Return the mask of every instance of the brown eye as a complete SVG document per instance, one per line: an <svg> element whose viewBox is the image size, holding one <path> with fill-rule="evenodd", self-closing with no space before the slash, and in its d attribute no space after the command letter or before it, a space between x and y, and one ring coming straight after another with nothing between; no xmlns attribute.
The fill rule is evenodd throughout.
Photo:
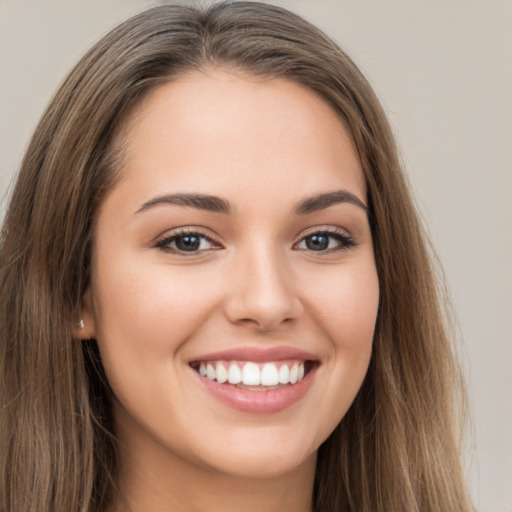
<svg viewBox="0 0 512 512"><path fill-rule="evenodd" d="M196 235L184 235L182 236L177 236L174 241L175 245L178 250L183 251L189 252L199 250L201 243L201 238Z"/></svg>

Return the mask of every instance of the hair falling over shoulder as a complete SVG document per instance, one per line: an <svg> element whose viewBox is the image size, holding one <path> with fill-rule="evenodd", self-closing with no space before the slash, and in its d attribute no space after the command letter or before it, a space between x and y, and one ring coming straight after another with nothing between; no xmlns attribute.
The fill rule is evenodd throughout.
<svg viewBox="0 0 512 512"><path fill-rule="evenodd" d="M128 112L150 89L192 69L211 65L226 66L264 77L286 77L316 92L334 108L351 133L366 179L381 298L372 359L367 377L351 409L319 451L313 507L316 512L467 512L472 510L461 469L459 440L465 409L463 379L454 357L432 259L401 166L390 128L375 93L350 58L331 40L312 25L284 9L257 2L220 2L202 8L183 3L151 8L120 25L98 42L77 64L49 104L27 149L1 232L0 261L0 511L5 512L104 512L116 488L116 445L111 414L111 394L94 340L82 343L75 337L81 301L89 281L95 216L103 198L116 183L122 148L115 147L114 136Z"/></svg>

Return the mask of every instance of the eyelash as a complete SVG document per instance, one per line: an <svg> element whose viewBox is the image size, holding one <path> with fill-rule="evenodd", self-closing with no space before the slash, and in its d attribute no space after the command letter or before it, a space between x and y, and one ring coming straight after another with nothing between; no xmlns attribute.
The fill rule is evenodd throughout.
<svg viewBox="0 0 512 512"><path fill-rule="evenodd" d="M187 228L181 229L162 239L156 243L155 247L169 253L185 256L192 256L205 250L212 250L210 249L203 249L188 251L170 247L170 244L174 243L178 240L188 236L200 239L200 245L204 239L219 248L221 247L209 236L196 229ZM330 254L348 250L358 245L353 237L346 234L343 230L335 229L323 229L311 231L303 236L294 246L295 247L309 238L315 236L334 238L339 243L338 247L316 251L309 249L311 253Z"/></svg>
<svg viewBox="0 0 512 512"><path fill-rule="evenodd" d="M321 236L335 239L340 244L337 247L319 251L309 250L313 253L317 252L320 254L331 254L345 251L357 246L355 239L344 231L336 228L332 228L328 229L321 229L319 230L315 229L305 234L294 247L305 241L307 239L314 236Z"/></svg>
<svg viewBox="0 0 512 512"><path fill-rule="evenodd" d="M189 253L188 255L195 255L198 251L188 251L180 250L176 248L169 247L172 243L187 236L194 237L207 241L214 245L219 245L212 238L201 232L196 229L185 228L177 231L170 235L160 240L156 243L156 247L166 252L187 256L187 252Z"/></svg>

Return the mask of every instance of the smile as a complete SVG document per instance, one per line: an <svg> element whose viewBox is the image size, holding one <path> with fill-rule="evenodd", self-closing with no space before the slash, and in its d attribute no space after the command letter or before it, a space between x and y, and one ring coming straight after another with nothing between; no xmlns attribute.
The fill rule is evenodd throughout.
<svg viewBox="0 0 512 512"><path fill-rule="evenodd" d="M284 361L260 363L249 361L213 361L196 363L193 367L201 376L217 382L221 384L228 383L226 384L238 385L242 389L248 389L254 391L267 391L273 389L279 389L285 385L293 385L301 381L311 366L307 361L295 361Z"/></svg>
<svg viewBox="0 0 512 512"><path fill-rule="evenodd" d="M243 412L261 414L277 413L290 407L306 395L312 384L320 362L315 355L288 347L278 347L265 350L247 347L220 352L199 357L189 362L190 367L207 393L225 405Z"/></svg>

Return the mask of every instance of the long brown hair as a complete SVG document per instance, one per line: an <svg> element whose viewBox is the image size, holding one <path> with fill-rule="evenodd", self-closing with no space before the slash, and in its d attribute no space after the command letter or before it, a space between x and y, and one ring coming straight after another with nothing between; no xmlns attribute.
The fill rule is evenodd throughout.
<svg viewBox="0 0 512 512"><path fill-rule="evenodd" d="M116 448L111 415L111 396L94 341L83 343L74 338L84 292L88 286L95 217L102 200L119 178L121 152L113 143L117 127L135 103L151 89L185 72L211 65L242 69L257 76L286 77L316 92L334 108L351 133L365 173L381 298L371 364L365 381L351 409L319 451L314 498L314 511L390 512L471 511L459 462L458 419L464 405L460 373L453 357L429 251L401 167L391 130L374 92L352 61L335 43L308 22L281 8L254 2L222 2L203 8L182 4L163 5L141 13L110 32L85 55L64 82L41 119L25 155L2 230L0 264L0 510L7 512L102 512L114 494L116 473Z"/></svg>

